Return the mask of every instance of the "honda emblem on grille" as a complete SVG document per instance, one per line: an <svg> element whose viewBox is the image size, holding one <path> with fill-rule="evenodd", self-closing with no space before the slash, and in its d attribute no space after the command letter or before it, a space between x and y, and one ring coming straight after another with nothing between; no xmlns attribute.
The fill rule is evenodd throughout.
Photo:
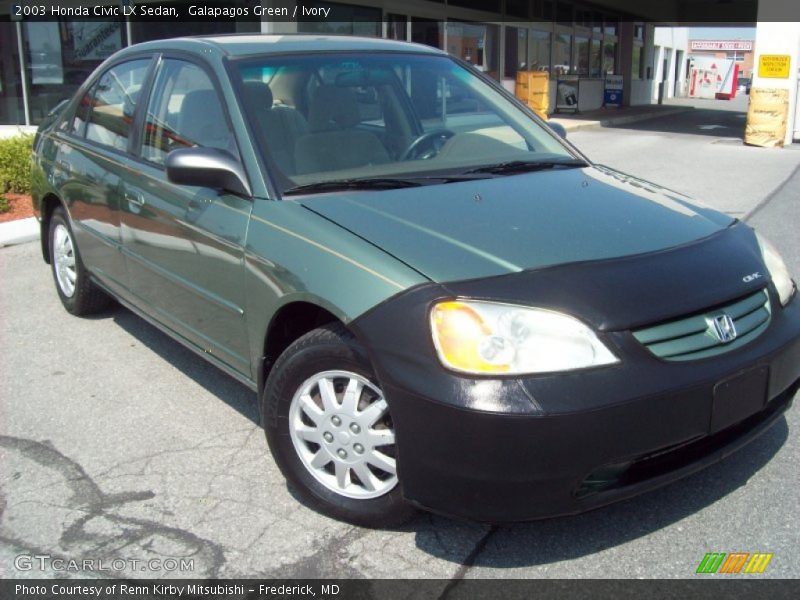
<svg viewBox="0 0 800 600"><path fill-rule="evenodd" d="M722 343L727 343L736 339L737 333L733 319L727 314L724 313L713 318L711 322L713 333Z"/></svg>

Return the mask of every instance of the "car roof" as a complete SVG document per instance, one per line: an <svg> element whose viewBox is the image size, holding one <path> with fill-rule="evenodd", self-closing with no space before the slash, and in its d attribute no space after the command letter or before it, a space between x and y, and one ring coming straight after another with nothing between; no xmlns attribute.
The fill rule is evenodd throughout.
<svg viewBox="0 0 800 600"><path fill-rule="evenodd" d="M287 34L274 35L268 34L232 34L174 38L141 43L131 46L122 53L147 50L146 51L180 50L207 54L214 50L223 55L233 57L268 54L272 53L374 51L385 51L436 54L445 54L441 50L425 45L377 38L337 35Z"/></svg>

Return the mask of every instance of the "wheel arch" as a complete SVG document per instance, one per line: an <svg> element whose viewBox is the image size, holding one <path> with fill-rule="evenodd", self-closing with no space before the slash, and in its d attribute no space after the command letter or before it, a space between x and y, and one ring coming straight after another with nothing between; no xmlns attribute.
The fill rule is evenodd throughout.
<svg viewBox="0 0 800 600"><path fill-rule="evenodd" d="M66 207L62 201L55 193L49 192L42 198L41 205L40 240L43 258L46 263L50 264L49 234L50 220L57 207L62 206L66 212Z"/></svg>
<svg viewBox="0 0 800 600"><path fill-rule="evenodd" d="M291 300L280 306L271 319L264 336L261 355L258 366L257 381L259 398L264 390L267 378L276 360L293 342L314 329L330 323L339 323L346 326L346 318L333 307L325 307L320 303L309 300Z"/></svg>

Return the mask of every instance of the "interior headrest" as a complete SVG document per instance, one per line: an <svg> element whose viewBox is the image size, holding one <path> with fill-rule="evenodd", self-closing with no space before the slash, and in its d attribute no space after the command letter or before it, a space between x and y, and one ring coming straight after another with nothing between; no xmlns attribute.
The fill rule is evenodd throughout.
<svg viewBox="0 0 800 600"><path fill-rule="evenodd" d="M316 132L327 131L352 128L360 122L360 117L355 93L352 88L332 85L322 85L316 89L312 96L309 109L309 130Z"/></svg>
<svg viewBox="0 0 800 600"><path fill-rule="evenodd" d="M214 90L196 90L187 93L183 99L178 117L178 126L180 133L191 141L203 145L208 145L209 141L221 139L227 136L227 124L220 103Z"/></svg>
<svg viewBox="0 0 800 600"><path fill-rule="evenodd" d="M273 104L273 95L271 90L267 84L259 81L246 81L244 84L244 92L246 100L253 109L270 109Z"/></svg>

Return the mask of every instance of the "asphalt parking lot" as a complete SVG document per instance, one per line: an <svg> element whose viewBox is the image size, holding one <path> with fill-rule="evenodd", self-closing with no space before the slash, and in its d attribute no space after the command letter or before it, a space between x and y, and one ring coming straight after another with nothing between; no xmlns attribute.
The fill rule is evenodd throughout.
<svg viewBox="0 0 800 600"><path fill-rule="evenodd" d="M771 552L775 555L763 577L799 577L800 519L797 512L800 484L797 407L760 439L716 466L653 493L583 515L499 528L423 514L396 532L361 529L328 519L299 504L272 461L257 421L254 394L119 306L89 320L70 317L61 307L36 243L0 249L0 577L64 576L50 568L25 570L15 558L22 554L47 554L60 558L135 559L192 558L193 569L142 571L129 565L117 574L126 576L255 577L367 577L442 578L441 590L454 588L448 580L476 577L691 577L706 552ZM686 113L618 128L578 131L569 138L591 158L689 194L757 225L782 251L793 273L800 276L800 145L777 151L742 146L743 103L710 102Z"/></svg>

